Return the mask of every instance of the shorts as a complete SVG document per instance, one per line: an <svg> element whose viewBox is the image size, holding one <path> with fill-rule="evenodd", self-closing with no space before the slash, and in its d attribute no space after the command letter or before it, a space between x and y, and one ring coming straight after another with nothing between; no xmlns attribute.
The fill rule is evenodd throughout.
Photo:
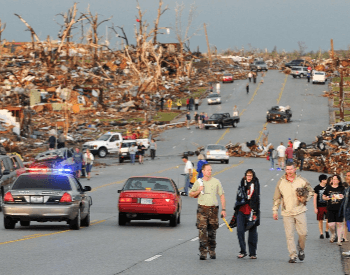
<svg viewBox="0 0 350 275"><path fill-rule="evenodd" d="M317 216L317 220L323 220L328 218L327 215L327 207L317 207L318 211Z"/></svg>
<svg viewBox="0 0 350 275"><path fill-rule="evenodd" d="M278 162L284 162L285 158L286 157L278 157Z"/></svg>
<svg viewBox="0 0 350 275"><path fill-rule="evenodd" d="M92 166L92 164L86 164L85 168L87 173L91 172Z"/></svg>
<svg viewBox="0 0 350 275"><path fill-rule="evenodd" d="M327 210L328 222L328 223L335 222L343 222L344 218L343 216L339 216L339 212L338 210L334 211Z"/></svg>

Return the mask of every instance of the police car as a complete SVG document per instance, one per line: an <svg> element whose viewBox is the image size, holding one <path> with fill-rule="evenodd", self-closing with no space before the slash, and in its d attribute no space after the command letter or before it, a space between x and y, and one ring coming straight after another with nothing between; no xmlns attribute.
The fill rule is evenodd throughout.
<svg viewBox="0 0 350 275"><path fill-rule="evenodd" d="M3 206L4 225L5 229L14 229L17 222L22 226L30 226L31 221L42 222L67 222L70 229L79 230L81 226L90 226L90 208L92 204L92 198L85 193L91 191L91 187L87 186L83 187L77 179L69 173L70 169L53 169L29 168L27 173L22 174L17 178L12 186L3 196Z"/></svg>

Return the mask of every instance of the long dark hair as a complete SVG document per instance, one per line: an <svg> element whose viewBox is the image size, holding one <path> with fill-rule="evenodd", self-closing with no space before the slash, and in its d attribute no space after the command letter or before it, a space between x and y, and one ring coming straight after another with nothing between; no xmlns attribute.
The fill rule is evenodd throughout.
<svg viewBox="0 0 350 275"><path fill-rule="evenodd" d="M246 177L248 173L253 175L252 180L256 178L255 171L253 169L250 169L246 170L244 177L244 180L248 179L246 178L248 177Z"/></svg>
<svg viewBox="0 0 350 275"><path fill-rule="evenodd" d="M333 179L333 177L337 177L337 178L339 182L338 186L339 184L339 186L343 186L343 184L340 176L336 174L335 174L330 177Z"/></svg>

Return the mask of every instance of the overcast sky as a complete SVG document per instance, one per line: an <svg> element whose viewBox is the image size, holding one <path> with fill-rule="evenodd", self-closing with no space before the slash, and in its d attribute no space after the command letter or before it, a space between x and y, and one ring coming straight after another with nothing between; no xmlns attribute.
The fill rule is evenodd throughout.
<svg viewBox="0 0 350 275"><path fill-rule="evenodd" d="M196 0L198 14L193 23L194 29L206 22L210 45L216 45L218 50L252 47L271 50L276 46L278 51L284 50L291 51L298 49L298 41L303 41L307 47L306 51L330 50L330 39L333 38L335 49L348 49L349 42L348 31L350 24L350 1L343 0L224 0ZM52 39L56 39L59 27L53 20L56 14L67 11L75 2L67 0L0 0L0 20L7 25L1 37L9 41L30 41L30 33L25 31L26 27L13 13L19 14L33 27L40 39L45 40L49 34ZM123 26L131 43L134 43L133 30L137 13L136 0L81 0L78 4L78 13L86 11L89 3L91 12L100 14L101 20L113 16L112 20L101 25L99 29L100 35L105 35L107 28L113 23L117 26ZM175 27L175 13L174 9L176 1L170 0L164 0L164 6L169 5L169 10L165 12L160 21L160 26L167 27ZM157 13L158 0L139 0L142 10L147 11L144 18L152 25ZM192 38L190 46L194 50L198 46L203 53L207 51L203 27L198 36ZM173 28L169 35L165 34L159 37L159 42L176 42ZM111 47L115 48L118 40L114 35L111 41ZM187 13L192 0L185 0ZM187 14L183 15L183 26L187 25ZM76 37L79 38L80 34L76 29Z"/></svg>

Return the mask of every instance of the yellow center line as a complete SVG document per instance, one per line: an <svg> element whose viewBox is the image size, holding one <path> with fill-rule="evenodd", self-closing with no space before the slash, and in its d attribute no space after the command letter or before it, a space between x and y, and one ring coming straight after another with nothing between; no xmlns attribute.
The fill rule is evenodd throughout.
<svg viewBox="0 0 350 275"><path fill-rule="evenodd" d="M278 99L277 100L277 104L279 104L281 98L286 84L288 77L288 75L286 75L285 79L280 92L279 95Z"/></svg>
<svg viewBox="0 0 350 275"><path fill-rule="evenodd" d="M248 103L248 105L251 104L251 103L254 99L255 95L256 97L257 92L259 89L261 85L261 84L260 82L254 92L253 96L252 97Z"/></svg>
<svg viewBox="0 0 350 275"><path fill-rule="evenodd" d="M229 131L229 128L227 128L225 132L223 134L217 141L215 144L218 144L224 137Z"/></svg>
<svg viewBox="0 0 350 275"><path fill-rule="evenodd" d="M268 126L267 125L267 122L265 122L261 131L259 131L259 135L257 139L256 138L256 142L259 142L263 133L264 129L264 127Z"/></svg>
<svg viewBox="0 0 350 275"><path fill-rule="evenodd" d="M215 176L230 169L238 166L244 163L243 159L242 161L241 161L237 164L232 165L223 169L219 171L214 173L213 176Z"/></svg>

